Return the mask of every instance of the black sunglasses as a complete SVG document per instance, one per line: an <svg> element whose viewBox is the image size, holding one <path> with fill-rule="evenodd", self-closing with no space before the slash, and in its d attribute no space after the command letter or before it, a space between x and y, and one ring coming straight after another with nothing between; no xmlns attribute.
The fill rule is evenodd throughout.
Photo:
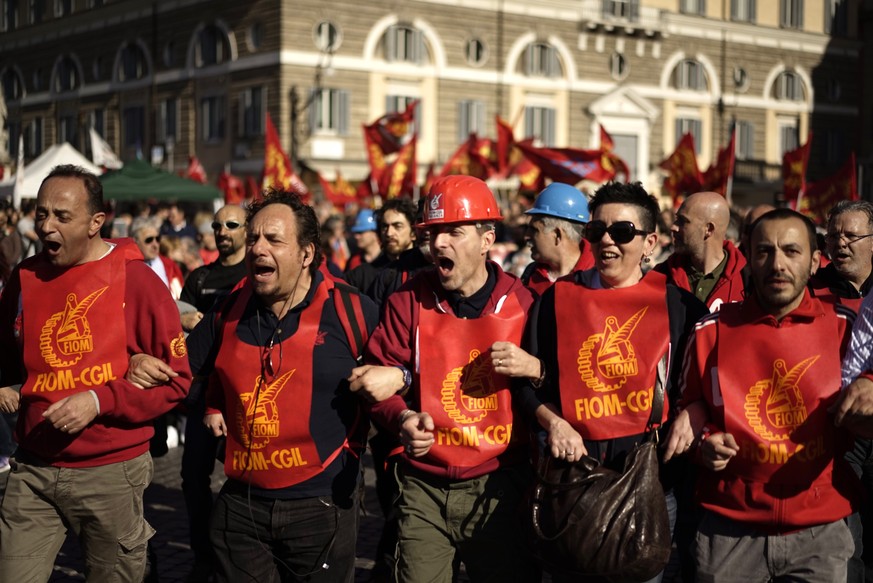
<svg viewBox="0 0 873 583"><path fill-rule="evenodd" d="M160 235L155 236L146 237L143 242L146 244L150 244L156 241L159 242L161 238Z"/></svg>
<svg viewBox="0 0 873 583"><path fill-rule="evenodd" d="M637 229L633 222L629 221L619 221L612 224L607 227L606 223L602 221L590 221L585 228L585 239L591 243L599 243L607 232L616 244L625 244L630 242L638 235L647 236L648 232Z"/></svg>
<svg viewBox="0 0 873 583"><path fill-rule="evenodd" d="M241 227L243 225L236 221L227 221L223 222L217 221L212 222L212 229L216 231L220 229L222 226L228 230L235 230Z"/></svg>

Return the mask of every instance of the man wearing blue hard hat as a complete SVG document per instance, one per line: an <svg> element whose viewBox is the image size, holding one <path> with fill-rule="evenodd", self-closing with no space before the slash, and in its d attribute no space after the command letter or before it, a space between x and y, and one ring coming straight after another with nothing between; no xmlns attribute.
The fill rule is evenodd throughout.
<svg viewBox="0 0 873 583"><path fill-rule="evenodd" d="M526 237L531 249L534 262L525 269L521 279L526 286L540 296L558 279L576 271L588 269L594 266L594 259L591 253L590 246L582 236L585 223L589 220L588 204L585 195L576 188L567 184L555 182L546 187L538 196L533 207L525 213L531 216Z"/></svg>
<svg viewBox="0 0 873 583"><path fill-rule="evenodd" d="M363 209L359 211L354 224L350 229L354 239L357 250L349 260L346 266L346 272L350 271L356 267L364 263L371 263L381 254L381 246L374 211L370 209Z"/></svg>

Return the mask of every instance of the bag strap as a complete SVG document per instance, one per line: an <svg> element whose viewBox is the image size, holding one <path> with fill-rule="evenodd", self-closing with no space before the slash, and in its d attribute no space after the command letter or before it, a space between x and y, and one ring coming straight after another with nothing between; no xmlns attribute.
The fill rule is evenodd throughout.
<svg viewBox="0 0 873 583"><path fill-rule="evenodd" d="M361 303L360 294L350 286L339 283L335 283L333 287L334 302L338 318L345 332L355 358L361 365L364 348L368 339L368 330Z"/></svg>
<svg viewBox="0 0 873 583"><path fill-rule="evenodd" d="M657 366L657 373L653 389L652 404L650 416L646 426L646 433L653 433L660 427L663 415L665 392L665 386L667 382L667 372L669 364L669 348L668 351L660 360Z"/></svg>

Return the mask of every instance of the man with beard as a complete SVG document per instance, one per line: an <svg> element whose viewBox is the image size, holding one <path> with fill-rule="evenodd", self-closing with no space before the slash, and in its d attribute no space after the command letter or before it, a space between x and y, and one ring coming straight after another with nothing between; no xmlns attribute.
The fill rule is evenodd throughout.
<svg viewBox="0 0 873 583"><path fill-rule="evenodd" d="M594 266L594 259L591 253L590 246L582 237L584 226L589 217L587 200L584 194L573 186L560 183L552 183L539 194L532 208L525 213L531 216L526 236L534 262L527 267L521 277L523 283L530 289L540 295L558 279L576 271L588 269Z"/></svg>
<svg viewBox="0 0 873 583"><path fill-rule="evenodd" d="M348 272L346 276L346 282L372 297L371 288L378 278L381 272L389 263L398 259L403 252L413 248L416 240L415 225L416 206L411 200L403 198L395 198L387 201L376 213L376 221L379 226L382 244L382 254L371 262L362 264Z"/></svg>
<svg viewBox="0 0 873 583"><path fill-rule="evenodd" d="M862 298L868 294L873 284L873 214L873 203L860 201L840 201L830 211L825 239L827 255L831 263L819 270L811 280L810 284L817 295L831 294L857 311L860 306Z"/></svg>
<svg viewBox="0 0 873 583"><path fill-rule="evenodd" d="M186 394L191 380L185 344L173 300L153 271L141 261L142 255L130 240L106 241L99 235L105 220L102 185L96 176L75 165L56 166L43 181L37 195L36 230L43 245L41 253L19 264L0 299L0 358L2 411L20 410L16 434L18 446L0 510L0 581L48 581L55 558L70 529L81 542L88 581L143 581L147 542L155 533L143 515L143 493L153 475L153 463L148 451L153 419L174 407ZM147 353L167 372L164 380L145 390L124 378L132 354Z"/></svg>
<svg viewBox="0 0 873 583"><path fill-rule="evenodd" d="M854 511L860 499L856 479L843 457L853 437L835 425L827 410L839 393L841 359L848 343L853 313L843 306L812 297L806 286L819 261L814 224L793 210L779 209L763 215L751 228L749 263L754 291L741 303L724 304L719 311L699 321L688 349L683 370L683 410L668 437L668 456L699 443L698 458L704 469L699 473L697 496L704 513L698 529L696 557L698 579L708 581L801 580L826 583L847 580L847 562L853 551L852 535L844 519Z"/></svg>
<svg viewBox="0 0 873 583"><path fill-rule="evenodd" d="M214 262L194 270L188 277L182 290L180 300L194 306L197 310L182 314L182 324L185 331L190 332L208 310L212 308L216 301L226 296L246 274L245 261L245 210L235 205L227 205L218 211L211 226L215 235L216 247L219 253L218 259Z"/></svg>
<svg viewBox="0 0 873 583"><path fill-rule="evenodd" d="M215 436L226 435L225 473L229 477L215 503L210 528L218 581L294 581L350 583L354 577L360 474L360 439L366 435L366 425L361 423L359 405L346 380L360 355L367 332L375 326L378 315L374 304L347 286L327 280L317 266L323 261L316 213L294 193L273 190L249 208L246 232L247 282L221 303L220 314L212 311L188 338L192 365L198 380L209 375L209 408L204 420Z"/></svg>
<svg viewBox="0 0 873 583"><path fill-rule="evenodd" d="M684 289L690 291L714 312L724 303L742 301L744 289L742 271L746 264L745 258L725 237L730 221L730 209L723 195L713 192L700 192L687 197L678 211L671 230L673 235L674 251L668 260L656 266L655 270L667 275L669 281Z"/></svg>

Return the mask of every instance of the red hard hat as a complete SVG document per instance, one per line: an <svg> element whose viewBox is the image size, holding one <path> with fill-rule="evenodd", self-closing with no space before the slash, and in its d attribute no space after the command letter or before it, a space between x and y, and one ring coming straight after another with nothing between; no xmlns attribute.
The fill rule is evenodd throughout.
<svg viewBox="0 0 873 583"><path fill-rule="evenodd" d="M485 221L499 221L503 219L493 194L484 181L474 177L463 175L451 175L435 180L425 201L422 226L468 222Z"/></svg>

